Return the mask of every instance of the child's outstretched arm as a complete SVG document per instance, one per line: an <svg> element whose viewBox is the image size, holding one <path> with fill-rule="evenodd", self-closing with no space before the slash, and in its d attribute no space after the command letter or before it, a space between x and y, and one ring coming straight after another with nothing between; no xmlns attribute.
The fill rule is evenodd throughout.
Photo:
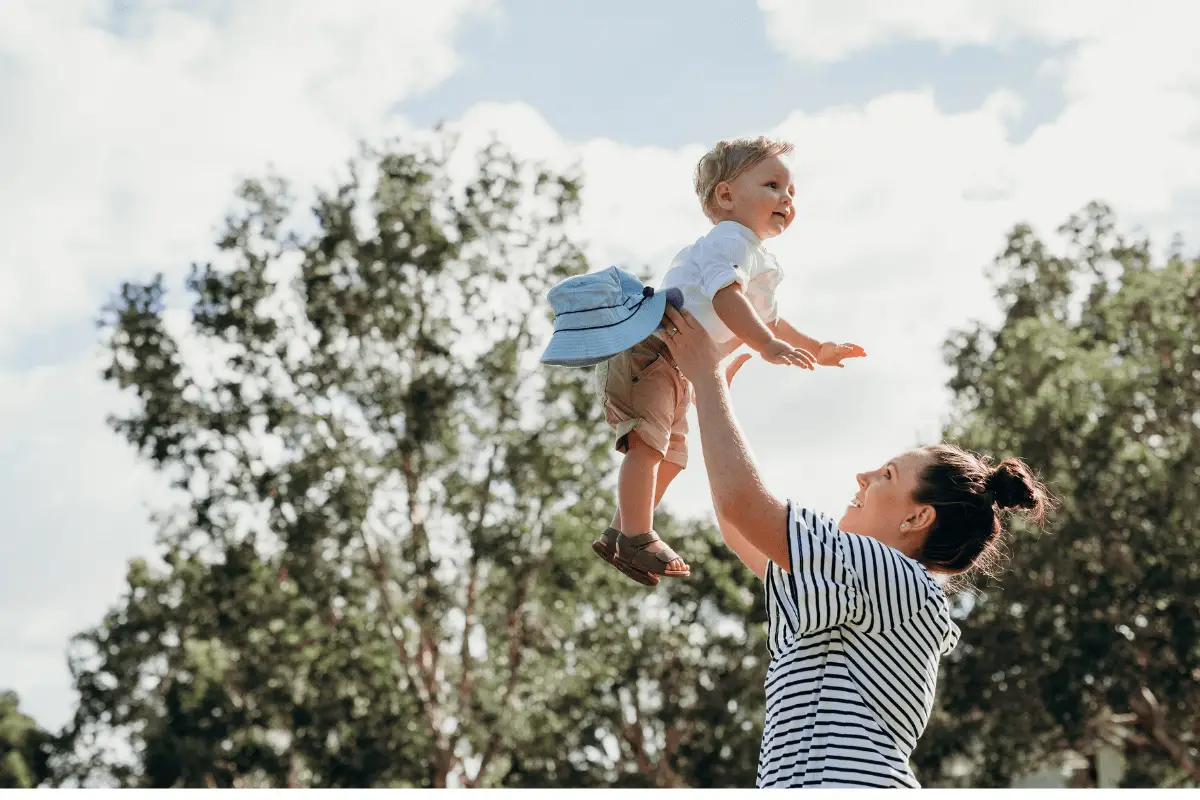
<svg viewBox="0 0 1200 800"><path fill-rule="evenodd" d="M781 317L775 322L768 326L777 337L793 347L815 354L815 362L823 366L832 366L843 367L842 359L866 356L866 352L856 344L843 344L832 342L820 342L802 333Z"/></svg>
<svg viewBox="0 0 1200 800"><path fill-rule="evenodd" d="M776 332L762 320L744 294L740 283L733 283L717 291L713 298L713 307L718 317L739 339L755 350L766 360L772 363L793 365L813 369L814 355L802 349L798 350L781 337L776 336Z"/></svg>

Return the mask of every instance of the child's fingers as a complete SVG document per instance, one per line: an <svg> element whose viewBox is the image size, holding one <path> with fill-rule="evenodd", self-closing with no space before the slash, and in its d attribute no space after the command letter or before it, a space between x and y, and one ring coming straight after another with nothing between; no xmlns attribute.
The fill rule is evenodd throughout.
<svg viewBox="0 0 1200 800"><path fill-rule="evenodd" d="M809 370L813 369L813 366L800 356L795 350L786 354L787 361L792 364Z"/></svg>
<svg viewBox="0 0 1200 800"><path fill-rule="evenodd" d="M809 369L813 369L814 358L805 350L798 348L793 348L790 354L794 360L794 363L797 363Z"/></svg>

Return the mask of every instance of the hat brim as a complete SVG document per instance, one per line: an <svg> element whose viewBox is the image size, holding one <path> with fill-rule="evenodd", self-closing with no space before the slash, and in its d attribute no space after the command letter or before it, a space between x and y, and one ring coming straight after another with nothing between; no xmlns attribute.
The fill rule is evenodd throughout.
<svg viewBox="0 0 1200 800"><path fill-rule="evenodd" d="M570 367L586 367L601 363L632 347L650 335L659 325L664 314L667 300L667 292L660 292L646 299L632 316L620 324L607 328L580 330L560 330L555 332L540 359L543 364Z"/></svg>

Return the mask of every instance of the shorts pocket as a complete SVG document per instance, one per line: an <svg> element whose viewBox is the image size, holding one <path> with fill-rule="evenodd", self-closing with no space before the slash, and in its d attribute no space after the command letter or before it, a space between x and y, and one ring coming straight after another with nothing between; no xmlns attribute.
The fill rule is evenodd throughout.
<svg viewBox="0 0 1200 800"><path fill-rule="evenodd" d="M630 354L630 381L635 384L645 379L664 366L667 362L664 356L647 348L637 347Z"/></svg>

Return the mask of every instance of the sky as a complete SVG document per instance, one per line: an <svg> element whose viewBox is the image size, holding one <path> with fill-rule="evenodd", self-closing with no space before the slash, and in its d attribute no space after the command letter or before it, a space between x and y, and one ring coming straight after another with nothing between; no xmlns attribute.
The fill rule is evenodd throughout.
<svg viewBox="0 0 1200 800"><path fill-rule="evenodd" d="M1200 72L1186 0L964 0L956 1L707 0L552 4L537 0L77 0L0 0L0 545L0 687L18 690L24 710L52 729L68 720L73 702L64 650L71 635L97 623L119 596L128 559L154 553L150 513L164 504L167 490L105 423L127 400L101 381L95 319L120 282L162 272L176 288L190 264L213 256L213 241L238 179L275 169L302 187L328 183L361 140L413 135L443 121L461 132L466 147L496 135L519 154L582 168L585 182L580 232L593 269L618 264L661 277L673 254L708 230L689 183L695 160L719 138L763 133L796 143L797 222L771 245L786 273L780 296L781 313L814 338L859 342L870 355L842 370L799 372L752 361L734 387L734 404L770 486L780 494L837 514L854 492L854 473L937 436L948 409L941 344L951 330L997 313L984 272L1014 223L1028 222L1045 235L1092 199L1112 203L1123 225L1165 244L1179 232L1195 251L1200 238ZM700 518L711 513L698 438L693 438L693 462L666 496L671 511Z"/></svg>

